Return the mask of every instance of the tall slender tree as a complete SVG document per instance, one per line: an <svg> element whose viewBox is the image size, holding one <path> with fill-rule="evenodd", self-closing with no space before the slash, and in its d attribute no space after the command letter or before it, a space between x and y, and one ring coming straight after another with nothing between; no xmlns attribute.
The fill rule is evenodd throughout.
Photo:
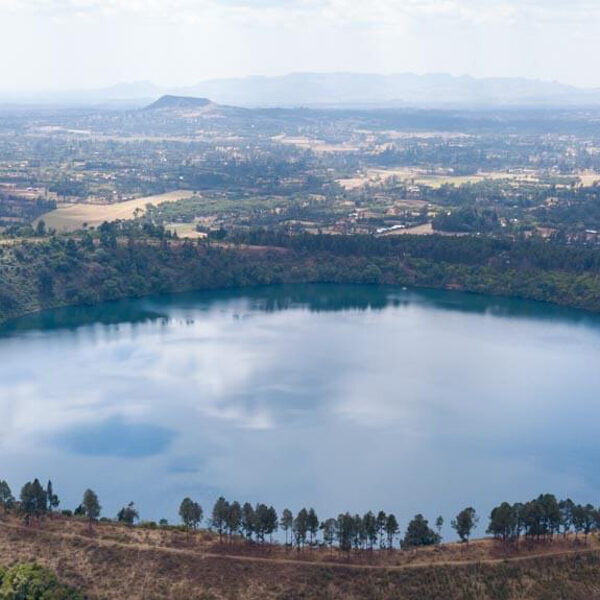
<svg viewBox="0 0 600 600"><path fill-rule="evenodd" d="M377 519L372 511L368 511L363 517L362 521L362 525L364 532L365 538L370 550L372 550L374 545L377 540L378 531L377 526Z"/></svg>
<svg viewBox="0 0 600 600"><path fill-rule="evenodd" d="M230 509L229 503L221 496L216 501L212 511L211 522L212 526L216 528L219 535L219 541L222 541L223 533L227 525L227 521Z"/></svg>
<svg viewBox="0 0 600 600"><path fill-rule="evenodd" d="M319 526L319 520L315 511L314 508L310 508L308 512L307 519L307 526L310 537L310 545L312 546L318 532Z"/></svg>
<svg viewBox="0 0 600 600"><path fill-rule="evenodd" d="M336 538L337 532L337 520L333 518L330 518L320 524L320 528L323 533L323 541L330 549L331 552Z"/></svg>
<svg viewBox="0 0 600 600"><path fill-rule="evenodd" d="M226 525L227 527L230 540L239 530L241 525L242 509L238 501L234 501L229 505L229 509L227 513Z"/></svg>
<svg viewBox="0 0 600 600"><path fill-rule="evenodd" d="M354 536L354 527L355 523L354 518L350 513L347 512L339 515L337 519L337 536L340 549L349 553L352 547Z"/></svg>
<svg viewBox="0 0 600 600"><path fill-rule="evenodd" d="M279 522L277 512L273 506L269 506L266 517L266 525L265 532L269 537L271 544L272 542L272 535L278 530L279 526Z"/></svg>
<svg viewBox="0 0 600 600"><path fill-rule="evenodd" d="M387 537L387 545L390 550L393 549L393 545L394 537L398 534L399 530L399 525L394 514L390 514L387 518L385 526L385 529Z"/></svg>
<svg viewBox="0 0 600 600"><path fill-rule="evenodd" d="M88 528L91 534L93 522L97 520L101 513L101 507L96 493L90 489L86 489L83 496L82 507L83 507L88 520Z"/></svg>
<svg viewBox="0 0 600 600"><path fill-rule="evenodd" d="M50 513L59 506L60 502L58 496L54 492L52 483L50 479L47 484L46 492L47 500L47 504L48 512Z"/></svg>
<svg viewBox="0 0 600 600"><path fill-rule="evenodd" d="M288 508L285 508L282 513L281 524L283 530L284 530L285 534L286 546L288 543L288 531L292 531L294 519L293 514Z"/></svg>
<svg viewBox="0 0 600 600"><path fill-rule="evenodd" d="M0 505L5 513L12 509L15 503L15 499L13 495L10 487L8 483L4 480L0 480Z"/></svg>
<svg viewBox="0 0 600 600"><path fill-rule="evenodd" d="M435 524L436 530L441 540L441 534L443 527L444 523L444 519L441 515L437 517Z"/></svg>
<svg viewBox="0 0 600 600"><path fill-rule="evenodd" d="M298 513L294 521L293 526L293 530L296 543L298 549L302 548L305 545L308 531L308 512L306 508L302 508Z"/></svg>
<svg viewBox="0 0 600 600"><path fill-rule="evenodd" d="M247 540L251 541L255 528L255 513L254 509L250 503L247 502L243 504L242 510L241 527Z"/></svg>
<svg viewBox="0 0 600 600"><path fill-rule="evenodd" d="M377 516L377 528L379 539L379 545L380 549L384 547L385 535L385 527L387 519L386 513L382 509Z"/></svg>

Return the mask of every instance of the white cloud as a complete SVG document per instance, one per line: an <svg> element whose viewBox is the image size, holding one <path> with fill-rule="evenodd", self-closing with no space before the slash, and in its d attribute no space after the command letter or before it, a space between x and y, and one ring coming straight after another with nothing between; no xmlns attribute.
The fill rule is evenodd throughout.
<svg viewBox="0 0 600 600"><path fill-rule="evenodd" d="M581 20L600 13L600 4L590 0L508 0L502 2L490 2L486 0L371 0L367 3L360 0L0 0L0 11L27 12L57 16L67 14L80 16L85 14L116 15L133 15L151 18L165 18L171 20L197 20L206 14L226 16L245 16L284 19L301 16L318 17L345 23L353 22L358 24L373 23L384 24L408 18L448 18L476 22L517 19L528 15L547 20Z"/></svg>

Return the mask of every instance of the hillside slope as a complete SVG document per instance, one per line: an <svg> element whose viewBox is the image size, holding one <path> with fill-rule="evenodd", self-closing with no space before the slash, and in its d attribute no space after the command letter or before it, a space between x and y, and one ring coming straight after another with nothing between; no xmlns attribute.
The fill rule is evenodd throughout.
<svg viewBox="0 0 600 600"><path fill-rule="evenodd" d="M257 550L236 556L236 545L218 544L216 537L205 531L188 537L180 532L125 527L113 524L99 524L90 536L83 522L57 518L27 529L14 521L0 521L0 563L5 565L35 561L55 571L62 582L78 588L91 598L144 600L257 599L365 599L369 598L414 600L448 600L469 598L474 600L587 599L600 597L600 553L596 539L587 545L571 542L547 544L515 556L497 556L498 547L490 540L475 543L465 550L452 543L432 550L385 554L380 563L376 556L365 554L344 565L345 555L331 554L327 550L299 553L293 550Z"/></svg>
<svg viewBox="0 0 600 600"><path fill-rule="evenodd" d="M479 238L457 238L405 236L401 239L331 236L281 237L259 234L244 239L242 244L207 245L203 242L127 237L133 233L113 225L97 241L87 234L81 237L10 241L0 247L0 321L45 309L68 305L94 305L108 300L164 293L288 283L347 283L386 284L459 290L537 300L600 312L600 255L593 249L571 249L539 243L517 243Z"/></svg>

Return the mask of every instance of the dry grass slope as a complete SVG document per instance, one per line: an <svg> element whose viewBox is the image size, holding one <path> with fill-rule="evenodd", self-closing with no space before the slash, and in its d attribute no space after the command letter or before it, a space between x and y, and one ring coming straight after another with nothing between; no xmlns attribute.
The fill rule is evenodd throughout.
<svg viewBox="0 0 600 600"><path fill-rule="evenodd" d="M285 600L300 599L505 600L561 599L580 600L600 597L600 553L597 539L586 546L567 541L521 551L516 556L506 557L497 545L487 540L475 543L465 550L452 543L433 550L390 554L386 552L355 559L352 564L343 564L344 557L324 551L302 554L282 549L249 552L244 545L219 544L215 536L202 532L189 538L182 532L128 528L110 524L98 525L92 536L87 535L84 523L56 518L35 527L22 528L16 520L0 522L0 564L9 565L34 560L53 569L62 581L86 591L92 598L144 600L271 599Z"/></svg>

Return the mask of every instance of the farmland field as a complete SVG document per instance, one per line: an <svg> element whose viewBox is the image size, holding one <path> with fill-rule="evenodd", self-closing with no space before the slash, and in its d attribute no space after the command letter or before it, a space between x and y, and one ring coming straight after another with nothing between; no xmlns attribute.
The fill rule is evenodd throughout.
<svg viewBox="0 0 600 600"><path fill-rule="evenodd" d="M179 190L157 195L143 197L123 202L108 205L88 204L79 203L60 207L55 210L41 216L39 220L43 220L47 227L62 232L74 231L80 229L86 224L90 227L96 227L107 221L134 218L137 209L145 210L147 204L157 205L166 202L172 202L193 196L192 192L184 190Z"/></svg>

